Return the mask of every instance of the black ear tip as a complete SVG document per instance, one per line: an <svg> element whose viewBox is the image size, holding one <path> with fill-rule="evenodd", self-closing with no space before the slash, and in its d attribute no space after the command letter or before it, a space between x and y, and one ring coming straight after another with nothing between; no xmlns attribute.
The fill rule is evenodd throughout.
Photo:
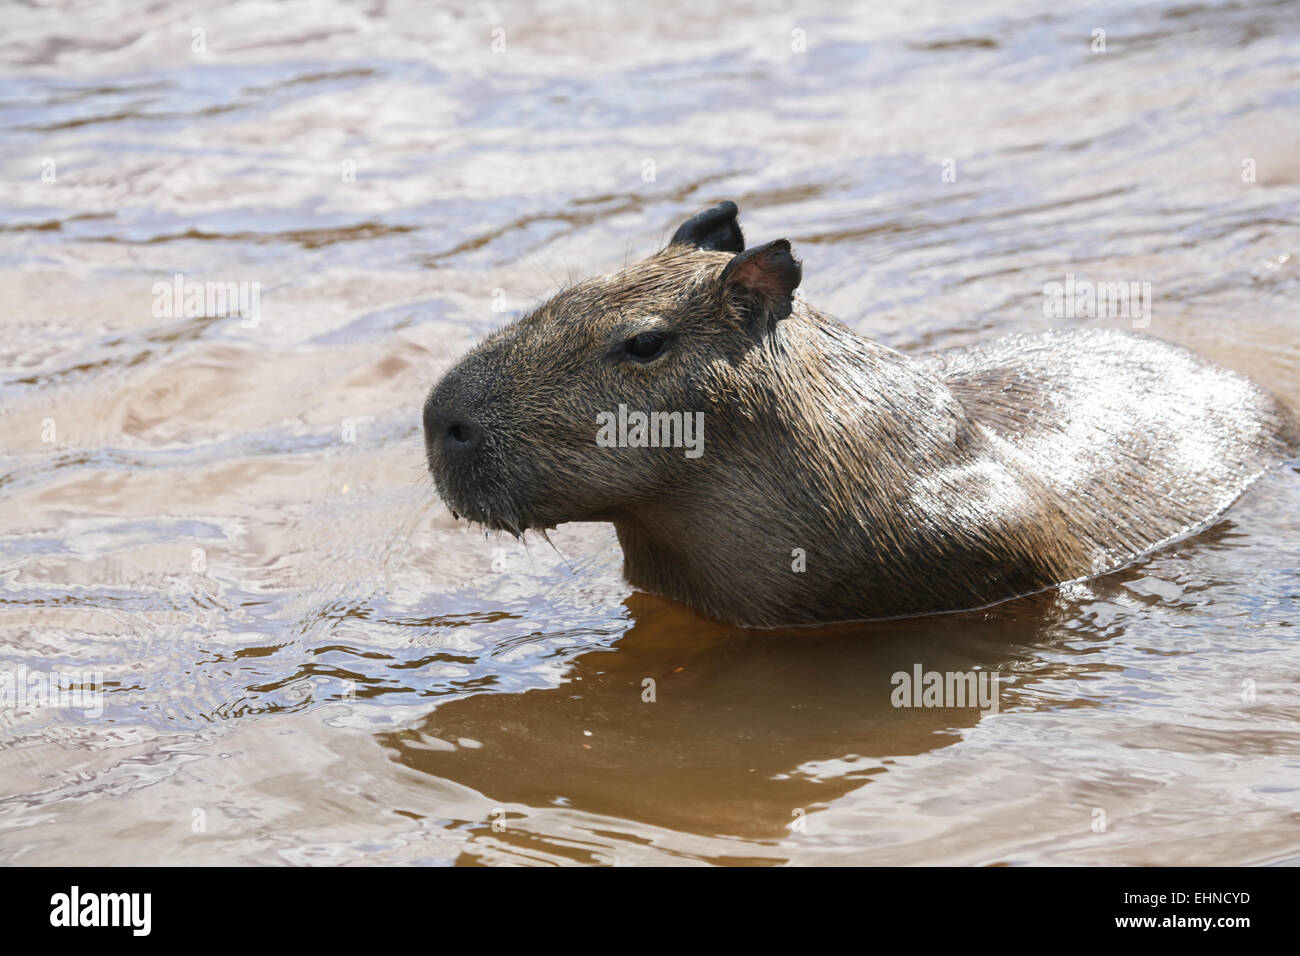
<svg viewBox="0 0 1300 956"><path fill-rule="evenodd" d="M717 222L729 219L735 219L738 215L738 205L732 200L723 200L695 214L688 222L702 221Z"/></svg>
<svg viewBox="0 0 1300 956"><path fill-rule="evenodd" d="M728 199L700 212L683 223L673 235L670 245L687 245L702 249L736 252L743 251L744 245L743 235L737 221L738 206Z"/></svg>
<svg viewBox="0 0 1300 956"><path fill-rule="evenodd" d="M795 257L792 246L788 239L782 238L770 241L762 246L751 249L749 254L757 256L765 256L776 262L788 263L797 269L801 266L801 261Z"/></svg>
<svg viewBox="0 0 1300 956"><path fill-rule="evenodd" d="M776 239L739 254L724 267L721 276L722 282L736 281L743 286L760 291L765 295L778 298L789 298L802 280L802 263L794 255L790 242L786 239Z"/></svg>

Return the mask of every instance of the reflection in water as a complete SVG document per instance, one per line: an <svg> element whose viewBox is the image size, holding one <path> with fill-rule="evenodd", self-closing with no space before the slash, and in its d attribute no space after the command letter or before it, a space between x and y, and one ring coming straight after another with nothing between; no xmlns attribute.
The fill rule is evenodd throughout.
<svg viewBox="0 0 1300 956"><path fill-rule="evenodd" d="M1015 676L1030 669L1033 655L1015 650L1035 640L1043 601L1029 598L1012 610L782 633L742 632L707 622L664 600L635 595L627 601L635 623L610 647L576 656L559 686L504 694L480 694L446 702L415 727L380 736L412 768L468 784L492 798L538 806L556 805L705 833L722 832L757 839L786 835L796 809L812 812L885 770L890 757L921 753L951 744L958 732L978 720L978 708L898 709L891 704L895 672L911 675L916 665L938 672L999 671L1003 679L1000 707L1019 706ZM830 776L817 771L815 763L840 760L851 769ZM1064 675L1070 664L1060 660L1037 676Z"/></svg>
<svg viewBox="0 0 1300 956"><path fill-rule="evenodd" d="M474 339L564 283L654 250L685 215L724 197L738 200L750 241L788 237L804 260L804 295L865 334L900 349L940 348L1063 322L1043 317L1044 284L1062 279L1151 283L1152 334L1193 347L1300 403L1300 165L1293 140L1300 25L1296 3L1120 4L1099 25L1053 3L743 5L735 10L672 0L595 12L576 1L470 13L324 2L274 25L245 0L212 9L186 0L162 7L85 9L11 8L0 43L0 669L101 674L102 713L28 702L0 707L0 861L31 863L474 863L529 862L1232 863L1300 860L1300 666L1297 662L1300 486L1294 464L1263 477L1223 522L1105 579L965 614L790 633L733 631L625 586L610 528L567 525L545 542L484 536L452 521L424 475L418 413L427 387ZM893 673L925 670L1000 672L999 711L891 707ZM153 287L178 275L202 283L260 283L258 323L218 309L156 315Z"/></svg>

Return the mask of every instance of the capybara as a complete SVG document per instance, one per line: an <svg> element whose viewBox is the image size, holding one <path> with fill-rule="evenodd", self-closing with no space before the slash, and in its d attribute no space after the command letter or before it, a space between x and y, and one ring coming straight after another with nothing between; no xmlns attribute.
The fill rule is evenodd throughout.
<svg viewBox="0 0 1300 956"><path fill-rule="evenodd" d="M570 286L472 349L431 391L423 410L427 463L440 495L456 515L515 534L574 521L612 522L622 546L627 581L726 621L749 626L794 625L970 609L1115 569L1154 548L1197 530L1226 509L1263 470L1295 453L1298 427L1289 409L1257 385L1178 346L1123 330L1081 329L1014 335L967 348L908 356L863 338L795 297L802 269L784 238L745 251L735 203L723 202L684 222L665 248L641 262Z"/></svg>

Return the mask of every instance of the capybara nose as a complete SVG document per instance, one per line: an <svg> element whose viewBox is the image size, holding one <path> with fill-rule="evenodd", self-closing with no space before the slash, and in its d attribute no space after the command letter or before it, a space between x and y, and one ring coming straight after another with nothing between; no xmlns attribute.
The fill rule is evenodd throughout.
<svg viewBox="0 0 1300 956"><path fill-rule="evenodd" d="M426 446L430 449L438 445L448 456L462 456L478 449L482 444L484 429L455 407L431 400L424 407L424 426Z"/></svg>
<svg viewBox="0 0 1300 956"><path fill-rule="evenodd" d="M461 454L473 451L480 445L483 432L481 427L463 420L456 420L448 423L444 428L442 434L443 445L451 454Z"/></svg>

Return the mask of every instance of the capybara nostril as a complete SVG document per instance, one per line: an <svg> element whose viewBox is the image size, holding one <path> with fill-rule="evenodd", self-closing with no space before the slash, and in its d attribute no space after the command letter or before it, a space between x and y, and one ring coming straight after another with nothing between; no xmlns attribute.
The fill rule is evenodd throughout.
<svg viewBox="0 0 1300 956"><path fill-rule="evenodd" d="M454 453L463 453L471 451L479 446L483 431L481 427L464 421L454 421L446 426L443 441L448 450Z"/></svg>
<svg viewBox="0 0 1300 956"><path fill-rule="evenodd" d="M456 402L441 401L435 396L431 396L424 408L423 419L426 446L431 449L438 444L450 455L462 455L475 451L482 443L484 428L474 422L456 406Z"/></svg>

